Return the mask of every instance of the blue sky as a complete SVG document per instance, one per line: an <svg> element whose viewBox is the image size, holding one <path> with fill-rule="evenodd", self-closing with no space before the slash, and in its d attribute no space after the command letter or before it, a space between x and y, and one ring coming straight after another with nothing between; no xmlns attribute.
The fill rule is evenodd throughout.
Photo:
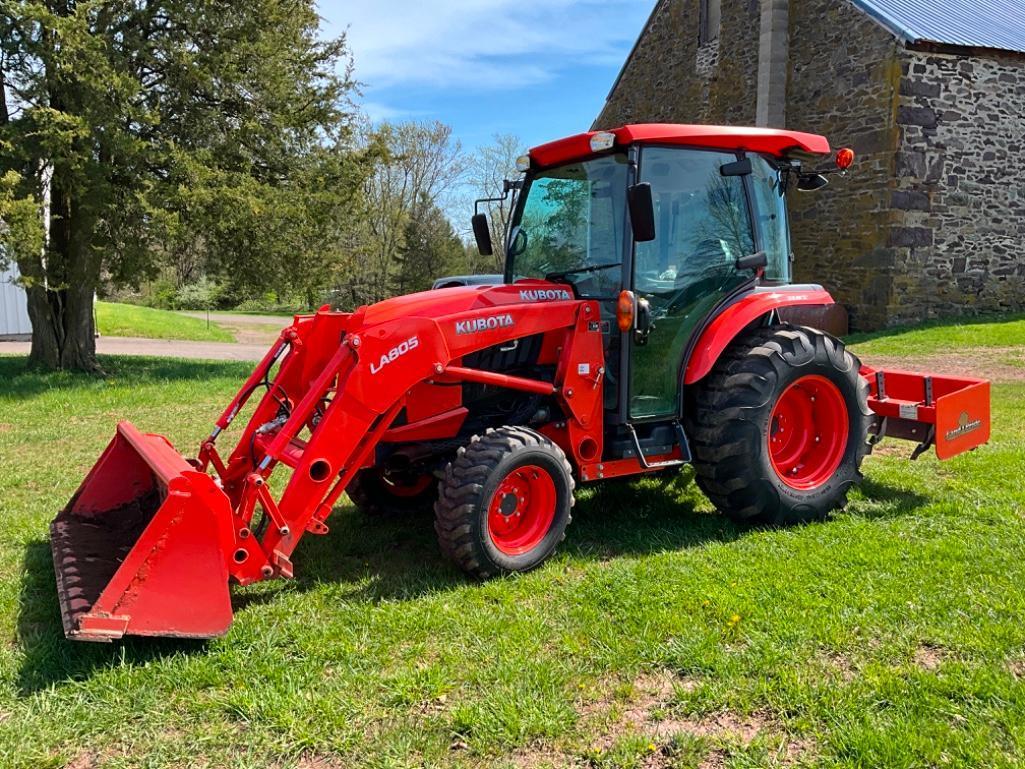
<svg viewBox="0 0 1025 769"><path fill-rule="evenodd" d="M318 0L327 34L336 35L348 30L349 44L355 59L357 79L363 83L363 107L373 120L438 119L452 126L456 137L469 149L489 142L496 133L515 134L523 140L524 148L588 129L652 8L653 0Z"/></svg>

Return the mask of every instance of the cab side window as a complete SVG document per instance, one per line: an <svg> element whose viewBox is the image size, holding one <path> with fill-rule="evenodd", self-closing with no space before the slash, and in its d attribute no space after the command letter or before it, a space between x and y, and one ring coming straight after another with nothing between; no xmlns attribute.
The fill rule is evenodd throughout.
<svg viewBox="0 0 1025 769"><path fill-rule="evenodd" d="M751 178L757 227L761 237L762 247L767 256L765 279L772 281L786 282L790 281L791 249L785 196L781 192L779 175L774 166L762 156L751 155L753 171Z"/></svg>
<svg viewBox="0 0 1025 769"><path fill-rule="evenodd" d="M741 177L723 177L720 172L721 166L736 160L736 155L718 152L669 148L647 148L644 152L640 177L652 185L657 237L653 242L637 244L635 279L635 289L642 292L665 293L712 280L727 279L734 273L736 259L752 253L754 248L749 210Z"/></svg>

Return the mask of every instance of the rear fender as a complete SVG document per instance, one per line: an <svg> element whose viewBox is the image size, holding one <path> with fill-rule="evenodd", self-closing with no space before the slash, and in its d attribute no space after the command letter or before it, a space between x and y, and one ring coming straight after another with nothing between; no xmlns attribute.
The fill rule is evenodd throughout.
<svg viewBox="0 0 1025 769"><path fill-rule="evenodd" d="M704 378L712 369L723 352L745 328L779 308L806 305L834 305L834 300L826 290L816 285L795 285L775 287L761 287L741 296L721 310L702 331L692 350L684 371L684 385L690 385Z"/></svg>

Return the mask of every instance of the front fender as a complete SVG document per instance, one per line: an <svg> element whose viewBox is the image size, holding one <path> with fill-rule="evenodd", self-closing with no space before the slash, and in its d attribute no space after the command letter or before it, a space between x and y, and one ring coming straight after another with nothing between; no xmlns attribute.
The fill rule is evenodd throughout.
<svg viewBox="0 0 1025 769"><path fill-rule="evenodd" d="M834 301L830 294L819 285L793 285L774 287L759 287L740 297L720 311L702 331L692 351L684 372L684 384L689 385L698 381L709 373L722 353L744 328L774 310L786 307L805 305L832 305Z"/></svg>

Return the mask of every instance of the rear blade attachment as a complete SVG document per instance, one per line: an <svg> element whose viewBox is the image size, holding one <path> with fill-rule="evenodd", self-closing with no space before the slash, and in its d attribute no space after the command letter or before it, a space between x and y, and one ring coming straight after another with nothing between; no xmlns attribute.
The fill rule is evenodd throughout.
<svg viewBox="0 0 1025 769"><path fill-rule="evenodd" d="M870 386L868 405L877 416L872 445L888 437L914 441L918 443L910 459L916 459L933 446L938 459L945 460L988 443L991 429L990 404L990 383L986 380L899 371L880 371L863 366L861 373Z"/></svg>
<svg viewBox="0 0 1025 769"><path fill-rule="evenodd" d="M128 422L120 423L115 436L70 502L51 524L51 542L64 629L68 639L110 641L128 634L204 638L225 634L232 620L227 562L232 544L232 513L229 500L209 476L194 469L161 435L143 434Z"/></svg>

